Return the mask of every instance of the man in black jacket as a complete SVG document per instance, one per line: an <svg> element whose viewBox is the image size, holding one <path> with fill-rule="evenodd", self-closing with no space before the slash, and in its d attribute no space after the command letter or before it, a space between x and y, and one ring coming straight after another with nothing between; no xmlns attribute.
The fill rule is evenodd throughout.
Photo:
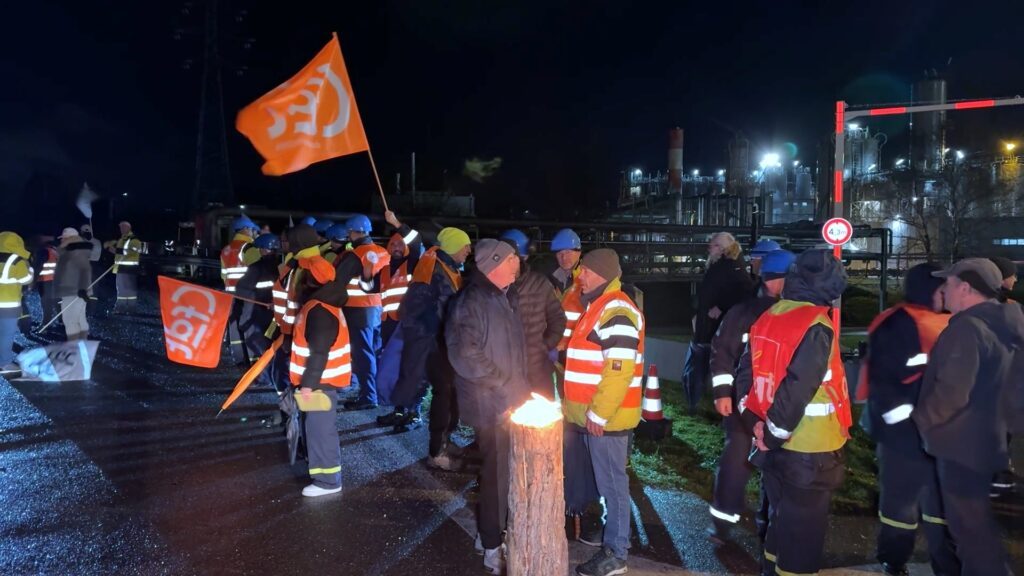
<svg viewBox="0 0 1024 576"><path fill-rule="evenodd" d="M714 235L709 243L708 268L698 288L698 307L694 322L694 331L687 355L682 379L690 412L695 409L706 387L710 352L710 343L724 314L733 306L753 295L753 282L749 274L745 271L741 257L741 247L731 234L721 232Z"/></svg>
<svg viewBox="0 0 1024 576"><path fill-rule="evenodd" d="M552 400L555 396L553 354L566 326L566 318L554 286L546 276L532 269L528 263L529 251L529 239L522 231L513 229L503 233L500 239L512 245L516 250L520 259L520 268L515 283L515 288L520 302L520 316L522 320L527 346L528 377L534 391Z"/></svg>
<svg viewBox="0 0 1024 576"><path fill-rule="evenodd" d="M1002 277L996 265L987 259L969 258L933 275L945 279L942 291L946 307L954 316L936 343L922 383L919 400L912 414L928 453L936 458L939 484L948 524L964 576L995 576L1012 574L989 498L990 481L1006 462L1010 398L1015 383L1010 379L1020 376L1010 371L1014 355L1024 343L1024 316L1019 307L1001 305L998 300Z"/></svg>
<svg viewBox="0 0 1024 576"><path fill-rule="evenodd" d="M785 277L795 258L793 253L779 249L761 255L760 270L762 284L759 297L748 300L732 308L725 316L711 345L711 368L713 392L716 410L723 418L722 426L725 433L725 443L716 475L712 502L709 509L714 524L709 536L714 544L723 544L728 539L731 527L738 523L745 508L746 486L753 470L748 460L751 445L752 433L741 421L737 399L744 394L737 394L733 384L736 367L748 341L750 328L760 316L778 301L785 284ZM765 528L766 502L758 518L759 528Z"/></svg>
<svg viewBox="0 0 1024 576"><path fill-rule="evenodd" d="M941 279L932 276L933 272L941 270L937 265L926 263L911 268L905 277L905 300L879 315L868 329L868 351L862 375L858 397L867 399L867 407L861 420L876 443L880 487L879 510L880 528L877 541L877 557L885 573L894 576L907 576L906 564L914 551L917 527L921 526L928 542L932 568L936 575L959 575L960 569L944 518L934 459L923 450L919 433L910 417L917 402L923 374L930 360L932 347L949 320L948 314L942 314Z"/></svg>
<svg viewBox="0 0 1024 576"><path fill-rule="evenodd" d="M279 268L282 263L280 252L281 246L280 240L275 234L261 234L254 242L254 246L259 250L261 258L250 266L236 285L235 293L239 297L265 304L265 306L252 302L242 301L238 324L248 356L254 363L271 346L271 339L268 335L268 331L274 320L271 306L273 302L272 290L274 282L279 277ZM279 358L272 361L269 367L257 377L257 381L282 393L287 387L286 368Z"/></svg>
<svg viewBox="0 0 1024 576"><path fill-rule="evenodd" d="M999 300L1006 304L1020 307L1020 303L1012 298L1011 294L1017 282L1017 264L1009 258L998 256L990 259L999 269L1003 278ZM1012 466L1012 462L1008 459L1003 468L993 477L990 494L993 498L1013 493L1016 482L1015 474ZM1011 439L1009 436L1006 442L1011 443Z"/></svg>
<svg viewBox="0 0 1024 576"><path fill-rule="evenodd" d="M517 312L518 302L513 284L521 262L510 244L492 239L483 239L477 243L475 260L477 268L467 286L452 302L445 331L449 359L456 373L455 382L462 420L474 429L483 460L481 470L478 520L479 540L485 551L484 566L489 573L502 575L501 540L507 516L509 447L508 412L528 399L531 390L526 371L526 348L522 323Z"/></svg>

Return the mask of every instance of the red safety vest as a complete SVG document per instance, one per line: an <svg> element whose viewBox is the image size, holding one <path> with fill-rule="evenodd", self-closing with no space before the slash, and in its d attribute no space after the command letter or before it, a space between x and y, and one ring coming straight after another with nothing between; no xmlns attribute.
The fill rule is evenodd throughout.
<svg viewBox="0 0 1024 576"><path fill-rule="evenodd" d="M586 405L590 404L601 380L605 361L605 357L601 346L587 339L609 307L627 307L639 321L639 346L636 355L632 382L620 405L621 408L640 408L642 399L643 361L645 330L642 320L642 314L629 297L623 291L612 291L604 294L591 303L578 322L568 344L564 385L566 401Z"/></svg>
<svg viewBox="0 0 1024 576"><path fill-rule="evenodd" d="M423 283L430 284L433 276L433 272L437 264L440 264L442 268L452 285L455 291L460 290L462 285L462 278L458 271L453 270L447 266L444 262L438 259L437 254L439 248L435 246L428 249L420 259L414 271L411 283Z"/></svg>
<svg viewBox="0 0 1024 576"><path fill-rule="evenodd" d="M570 287L564 294L561 301L562 307L566 317L566 325L561 339L557 346L557 350L564 350L568 347L569 341L584 311L584 309L581 299L582 290L579 283L578 279L575 279Z"/></svg>
<svg viewBox="0 0 1024 576"><path fill-rule="evenodd" d="M360 284L361 278L361 273L349 280L347 287L348 299L344 306L349 307L382 307L381 293L366 293ZM368 264L372 264L374 276L390 264L390 254L383 248L374 244L364 244L352 249L353 254L357 254L364 268Z"/></svg>
<svg viewBox="0 0 1024 576"><path fill-rule="evenodd" d="M55 247L51 246L47 246L47 261L43 264L38 277L38 282L53 282L57 265L59 257L59 253Z"/></svg>
<svg viewBox="0 0 1024 576"><path fill-rule="evenodd" d="M309 313L315 306L321 306L330 312L338 319L339 327L334 341L329 349L327 362L320 378L320 383L340 388L349 386L351 379L351 351L347 326L344 316L340 308L325 303L318 300L310 300L301 309L296 320L291 349L290 374L290 381L293 386L300 386L302 376L305 371L310 352L306 335L306 321Z"/></svg>
<svg viewBox="0 0 1024 576"><path fill-rule="evenodd" d="M947 314L937 313L926 307L912 304L900 303L884 311L873 320L867 331L869 336L886 320L893 314L900 310L904 310L911 318L916 326L920 345L921 353L907 360L906 367L920 366L921 368L916 374L903 381L904 384L911 384L920 378L923 374L928 361L930 352L942 331L946 328L951 317ZM856 400L860 402L867 400L869 393L869 365L870 349L869 355L862 358L856 393Z"/></svg>
<svg viewBox="0 0 1024 576"><path fill-rule="evenodd" d="M249 246L252 240L247 238L236 238L223 248L220 255L222 281L224 282L226 292L235 292L238 281L244 276L248 269L247 265L243 260L243 253L247 246Z"/></svg>
<svg viewBox="0 0 1024 576"><path fill-rule="evenodd" d="M817 323L832 327L827 307L808 304L799 304L793 308L779 311L778 307L795 304L784 300L761 315L750 329L750 353L752 361L753 384L742 409L751 411L763 420L767 420L767 413L774 401L775 393L784 378L795 351L810 328ZM845 374L838 343L839 339L837 334L833 339L828 368L821 385L830 400L830 404L817 404L813 402L806 407L804 418L827 416L835 412L844 436L848 436L848 430L852 423L852 415Z"/></svg>
<svg viewBox="0 0 1024 576"><path fill-rule="evenodd" d="M404 261L392 274L389 266L384 268L381 272L382 305L385 319L397 321L399 317L401 302L408 290L408 286L412 279L412 275L408 273L408 262Z"/></svg>

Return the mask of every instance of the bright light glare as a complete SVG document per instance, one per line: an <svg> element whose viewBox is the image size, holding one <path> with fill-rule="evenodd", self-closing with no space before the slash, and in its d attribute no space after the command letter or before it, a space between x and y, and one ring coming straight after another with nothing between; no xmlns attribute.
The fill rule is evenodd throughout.
<svg viewBox="0 0 1024 576"><path fill-rule="evenodd" d="M896 160L895 165L896 166L898 167L903 165L906 159L900 158Z"/></svg>
<svg viewBox="0 0 1024 576"><path fill-rule="evenodd" d="M780 156L776 153L768 153L763 156L761 161L759 165L762 169L769 168L774 168L781 167Z"/></svg>

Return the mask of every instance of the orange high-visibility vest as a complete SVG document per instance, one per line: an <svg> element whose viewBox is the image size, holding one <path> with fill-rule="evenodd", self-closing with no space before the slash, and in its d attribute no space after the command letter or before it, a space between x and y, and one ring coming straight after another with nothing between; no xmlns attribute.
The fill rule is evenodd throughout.
<svg viewBox="0 0 1024 576"><path fill-rule="evenodd" d="M557 350L565 350L568 346L572 334L584 311L581 299L582 290L577 278L562 297L561 304L566 317L566 324L562 338L557 346Z"/></svg>
<svg viewBox="0 0 1024 576"><path fill-rule="evenodd" d="M345 304L346 307L382 307L381 293L369 293L364 291L361 285L361 273L348 281L347 290L348 299ZM383 248L374 244L364 244L352 249L353 253L358 256L364 267L368 264L372 264L374 275L380 271L390 263L390 254Z"/></svg>
<svg viewBox="0 0 1024 576"><path fill-rule="evenodd" d="M781 382L786 376L788 367L796 350L811 327L817 324L833 327L826 306L802 305L786 310L778 311L780 304L794 304L788 301L783 301L766 312L756 321L749 332L753 382L742 409L751 411L763 420L767 421L767 413L774 401L775 393ZM833 338L828 368L820 387L825 390L831 403L817 404L813 402L805 408L804 417L823 417L835 413L845 437L853 421L844 368L838 345L839 338L837 334Z"/></svg>
<svg viewBox="0 0 1024 576"><path fill-rule="evenodd" d="M299 308L296 294L298 285L297 278L298 268L293 268L283 263L279 268L280 275L274 283L272 290L274 320L284 335L292 334Z"/></svg>
<svg viewBox="0 0 1024 576"><path fill-rule="evenodd" d="M905 380L903 384L911 384L922 377L929 358L930 352L942 331L947 327L951 315L937 313L926 307L912 304L900 303L884 311L873 320L867 331L869 336L887 319L893 314L900 310L904 310L911 318L916 326L920 345L921 353L907 359L906 366L911 367L920 366L918 373ZM862 360L859 375L856 396L857 401L866 401L869 395L869 367L870 349L868 355Z"/></svg>
<svg viewBox="0 0 1024 576"><path fill-rule="evenodd" d="M248 265L243 261L243 253L248 245L251 243L251 239L246 239L236 238L223 248L220 255L221 269L221 275L225 286L225 290L229 292L235 292L238 281L244 276L248 269Z"/></svg>
<svg viewBox="0 0 1024 576"><path fill-rule="evenodd" d="M461 290L462 278L458 271L453 270L447 266L444 262L438 259L437 254L439 248L435 246L428 249L421 257L414 271L411 283L423 283L430 284L433 276L433 272L437 264L440 264L447 277L456 291Z"/></svg>
<svg viewBox="0 0 1024 576"><path fill-rule="evenodd" d="M601 296L588 307L577 324L568 344L564 385L566 401L585 405L589 405L600 384L605 363L605 354L600 345L589 340L588 336L597 329L597 325L607 309L611 307L627 307L638 320L642 318L642 314L629 297L623 291L611 291ZM621 408L640 408L642 399L643 357L645 334L645 327L641 319L639 323L639 347L636 352L633 379L621 404ZM607 357L613 360L614 354Z"/></svg>
<svg viewBox="0 0 1024 576"><path fill-rule="evenodd" d="M39 282L53 282L57 265L59 257L59 253L55 247L51 246L47 246L47 261L42 266L38 279Z"/></svg>
<svg viewBox="0 0 1024 576"><path fill-rule="evenodd" d="M408 290L408 286L412 279L412 275L408 273L408 261L404 261L392 274L389 267L385 267L381 272L382 305L385 319L397 321L399 317L401 302Z"/></svg>
<svg viewBox="0 0 1024 576"><path fill-rule="evenodd" d="M291 384L296 387L300 386L302 376L305 371L310 353L306 332L308 314L317 306L323 307L338 319L339 327L334 341L329 349L327 362L320 377L320 383L340 388L349 386L351 379L351 351L347 326L341 309L317 300L310 300L301 309L296 319L291 347L290 378Z"/></svg>

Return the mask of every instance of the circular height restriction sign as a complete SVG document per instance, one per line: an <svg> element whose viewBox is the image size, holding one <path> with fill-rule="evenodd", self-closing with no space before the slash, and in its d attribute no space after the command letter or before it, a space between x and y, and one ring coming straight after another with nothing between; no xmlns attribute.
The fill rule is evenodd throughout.
<svg viewBox="0 0 1024 576"><path fill-rule="evenodd" d="M829 244L833 246L841 246L850 241L853 235L853 228L851 223L847 220L843 218L832 218L823 225L822 232L823 239Z"/></svg>

